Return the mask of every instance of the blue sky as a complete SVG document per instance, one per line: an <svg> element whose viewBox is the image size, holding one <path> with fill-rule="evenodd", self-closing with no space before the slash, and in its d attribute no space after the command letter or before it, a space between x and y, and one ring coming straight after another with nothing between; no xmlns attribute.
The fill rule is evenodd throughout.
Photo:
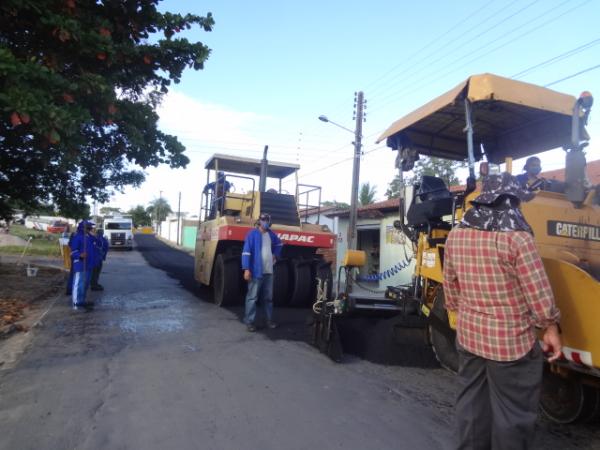
<svg viewBox="0 0 600 450"><path fill-rule="evenodd" d="M187 169L151 168L144 186L115 196L111 204L125 208L149 202L161 192L175 206L178 192L183 191L182 210L197 213L201 189L205 180L204 163L213 152L259 158L264 144L270 145L271 159L301 164L300 181L323 186L323 199L349 201L353 135L316 119L321 114L352 129L353 97L356 90L363 90L367 101L367 120L363 129L365 154L361 163L361 181L377 185L378 199L383 199L387 185L394 175L394 153L374 143L379 133L395 120L451 88L472 74L490 72L510 77L536 65L571 51L570 55L521 75L520 80L545 85L600 63L600 2L591 0L409 1L318 1L287 2L197 1L165 0L160 7L165 11L202 14L212 12L216 22L213 32L187 31L186 37L206 43L213 51L202 72L187 71L165 100L159 111L163 131L177 135L187 148L191 162ZM551 86L556 90L575 95L586 89L600 97L600 68ZM592 109L590 129L592 137L588 160L600 159L600 113ZM553 151L544 158L544 169L563 167L561 151Z"/></svg>

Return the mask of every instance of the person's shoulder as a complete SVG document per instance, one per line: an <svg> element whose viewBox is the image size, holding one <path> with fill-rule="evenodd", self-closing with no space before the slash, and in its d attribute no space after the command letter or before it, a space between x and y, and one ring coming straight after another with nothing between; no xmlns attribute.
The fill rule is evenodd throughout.
<svg viewBox="0 0 600 450"><path fill-rule="evenodd" d="M260 231L256 228L253 228L249 230L246 235L246 239L253 237L257 236L255 235Z"/></svg>
<svg viewBox="0 0 600 450"><path fill-rule="evenodd" d="M529 232L523 231L512 231L503 233L515 248L520 249L535 245L533 236Z"/></svg>
<svg viewBox="0 0 600 450"><path fill-rule="evenodd" d="M520 174L515 176L516 180L521 184L526 184L528 180L528 174L526 173L522 173Z"/></svg>

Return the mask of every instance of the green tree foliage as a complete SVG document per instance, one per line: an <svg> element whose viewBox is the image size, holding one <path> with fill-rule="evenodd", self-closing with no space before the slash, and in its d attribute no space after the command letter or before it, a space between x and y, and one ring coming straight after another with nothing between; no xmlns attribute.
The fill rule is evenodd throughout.
<svg viewBox="0 0 600 450"><path fill-rule="evenodd" d="M138 186L144 179L143 169L167 163L172 167L185 167L188 162L183 145L174 137L158 130L156 108L172 82L179 82L185 68L202 69L211 49L200 42L190 42L178 33L196 26L211 32L214 22L210 12L205 17L158 12L157 6L160 0L112 0L94 1L72 0L1 0L0 5L0 169L0 215L15 207L30 209L41 203L50 201L62 210L71 210L76 205L83 206L87 195L100 202L106 201L112 192L128 185Z"/></svg>
<svg viewBox="0 0 600 450"><path fill-rule="evenodd" d="M121 214L121 209L117 207L104 206L106 207L100 207L100 215L105 216L117 214Z"/></svg>
<svg viewBox="0 0 600 450"><path fill-rule="evenodd" d="M361 184L359 191L359 204L362 206L368 205L374 203L376 194L376 187L368 182Z"/></svg>
<svg viewBox="0 0 600 450"><path fill-rule="evenodd" d="M58 213L60 216L74 219L78 220L90 217L90 208L89 204L85 203L73 202L66 202L60 209L59 207Z"/></svg>
<svg viewBox="0 0 600 450"><path fill-rule="evenodd" d="M405 186L419 181L423 175L427 175L439 177L443 179L447 186L459 185L460 181L456 175L456 170L462 167L465 167L465 163L434 157L422 157L416 162L411 176L404 176ZM388 186L386 193L387 199L399 198L399 191L400 181L397 175Z"/></svg>
<svg viewBox="0 0 600 450"><path fill-rule="evenodd" d="M166 218L172 211L171 207L167 200L161 197L154 200L150 203L146 210L148 214L149 214L153 221L159 220L161 222L165 220Z"/></svg>
<svg viewBox="0 0 600 450"><path fill-rule="evenodd" d="M143 205L138 205L134 208L130 209L127 213L127 215L131 216L133 222L136 227L145 226L151 226L152 222L152 218Z"/></svg>
<svg viewBox="0 0 600 450"><path fill-rule="evenodd" d="M325 201L321 202L321 206L326 207L328 207L332 206L336 208L343 209L349 209L350 205L344 202L340 202L333 200L335 201Z"/></svg>

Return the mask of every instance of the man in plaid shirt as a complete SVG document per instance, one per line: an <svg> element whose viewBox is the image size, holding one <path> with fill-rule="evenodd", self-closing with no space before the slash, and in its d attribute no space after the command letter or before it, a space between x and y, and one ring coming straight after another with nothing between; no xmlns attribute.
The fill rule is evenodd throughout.
<svg viewBox="0 0 600 450"><path fill-rule="evenodd" d="M444 290L447 309L457 312L457 344L459 355L459 378L461 385L456 407L460 449L522 449L532 447L541 386L543 363L543 354L536 336L536 327L543 330L543 351L552 352L549 362L557 359L561 353L561 343L558 326L560 314L554 303L552 291L534 242L531 229L519 209L519 202L531 199L533 194L524 190L510 173L487 176L483 183L482 193L475 199L459 225L450 232L445 246L444 267Z"/></svg>

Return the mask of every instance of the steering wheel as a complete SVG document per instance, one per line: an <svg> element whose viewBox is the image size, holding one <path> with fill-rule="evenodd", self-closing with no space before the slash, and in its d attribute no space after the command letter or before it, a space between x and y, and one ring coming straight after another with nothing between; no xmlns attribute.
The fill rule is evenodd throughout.
<svg viewBox="0 0 600 450"><path fill-rule="evenodd" d="M528 186L528 189L531 191L543 190L544 188L548 183L548 181L544 178L540 178L535 181L535 182Z"/></svg>

